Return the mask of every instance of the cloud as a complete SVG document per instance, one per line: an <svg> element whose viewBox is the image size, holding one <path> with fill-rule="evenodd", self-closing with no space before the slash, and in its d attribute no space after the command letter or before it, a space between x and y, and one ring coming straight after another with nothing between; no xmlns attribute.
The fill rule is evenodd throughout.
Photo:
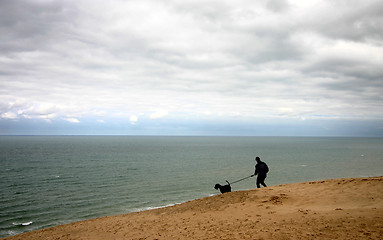
<svg viewBox="0 0 383 240"><path fill-rule="evenodd" d="M284 0L268 0L270 1L266 1L266 5L267 9L268 9L275 12L281 12L286 11L290 9L290 5L288 1Z"/></svg>
<svg viewBox="0 0 383 240"><path fill-rule="evenodd" d="M10 112L6 112L2 114L1 113L1 118L6 119L18 119L18 115L16 113Z"/></svg>
<svg viewBox="0 0 383 240"><path fill-rule="evenodd" d="M69 122L72 123L80 123L80 121L78 119L74 118L65 118L64 120Z"/></svg>
<svg viewBox="0 0 383 240"><path fill-rule="evenodd" d="M40 1L19 0L15 1L0 1L0 95L0 120L47 120L72 119L72 123L88 121L103 121L105 125L124 119L133 124L139 121L132 116L140 116L140 123L147 118L155 121L166 116L181 121L188 119L225 118L234 121L242 119L310 119L319 116L330 119L383 119L382 102L383 53L382 16L383 4L379 1L346 1L340 0L332 1L320 0L301 2L282 0L198 1L153 1L149 0L115 1Z"/></svg>
<svg viewBox="0 0 383 240"><path fill-rule="evenodd" d="M323 19L323 21L317 25L319 31L332 38L340 39L344 39L359 42L381 41L383 37L383 16L382 18L383 4L381 1L355 1L351 3L346 1L329 1L326 7L331 13L328 18ZM340 8L343 11L339 11Z"/></svg>
<svg viewBox="0 0 383 240"><path fill-rule="evenodd" d="M162 118L168 115L168 111L164 110L157 110L157 111L151 114L150 113L150 118L153 119L157 119Z"/></svg>
<svg viewBox="0 0 383 240"><path fill-rule="evenodd" d="M138 121L138 117L135 115L134 115L129 118L131 119L129 119L131 124L133 125L137 124Z"/></svg>

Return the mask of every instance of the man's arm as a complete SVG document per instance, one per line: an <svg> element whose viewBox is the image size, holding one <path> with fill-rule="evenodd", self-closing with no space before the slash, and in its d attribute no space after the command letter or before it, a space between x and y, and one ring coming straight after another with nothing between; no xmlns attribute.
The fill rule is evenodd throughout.
<svg viewBox="0 0 383 240"><path fill-rule="evenodd" d="M259 172L259 168L258 163L255 167L255 171L253 175L252 176L252 177L258 174Z"/></svg>

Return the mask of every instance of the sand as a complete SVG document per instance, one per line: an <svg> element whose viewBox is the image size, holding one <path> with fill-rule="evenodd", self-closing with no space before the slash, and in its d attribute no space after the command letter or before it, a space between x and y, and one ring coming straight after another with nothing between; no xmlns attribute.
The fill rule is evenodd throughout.
<svg viewBox="0 0 383 240"><path fill-rule="evenodd" d="M96 239L194 239L359 239L383 239L383 175L382 177L338 179L281 185L252 190L227 193L195 200L174 206L153 210L99 218L26 233L4 239Z"/></svg>

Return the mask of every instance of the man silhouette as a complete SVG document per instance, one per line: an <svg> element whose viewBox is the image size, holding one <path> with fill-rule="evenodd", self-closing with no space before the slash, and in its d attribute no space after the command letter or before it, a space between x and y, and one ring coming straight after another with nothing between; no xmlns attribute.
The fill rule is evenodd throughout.
<svg viewBox="0 0 383 240"><path fill-rule="evenodd" d="M256 157L255 160L256 162L254 175L253 173L252 177L258 174L256 181L257 188L258 188L262 187L259 185L263 185L265 187L267 187L264 181L267 176L269 169L266 163L261 161L259 157Z"/></svg>

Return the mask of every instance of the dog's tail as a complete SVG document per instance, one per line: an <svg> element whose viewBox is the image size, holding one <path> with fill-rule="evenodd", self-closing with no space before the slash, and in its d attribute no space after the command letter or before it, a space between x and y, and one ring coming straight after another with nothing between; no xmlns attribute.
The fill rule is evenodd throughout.
<svg viewBox="0 0 383 240"><path fill-rule="evenodd" d="M229 185L231 184L226 180L226 181L228 184Z"/></svg>

